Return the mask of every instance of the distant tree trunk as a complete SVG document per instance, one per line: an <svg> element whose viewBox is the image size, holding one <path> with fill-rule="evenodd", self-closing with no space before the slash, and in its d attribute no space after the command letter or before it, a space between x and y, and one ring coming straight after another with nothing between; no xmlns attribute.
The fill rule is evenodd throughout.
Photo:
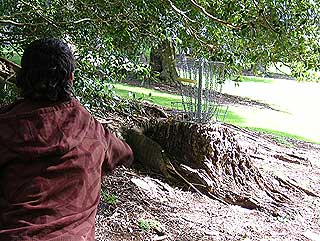
<svg viewBox="0 0 320 241"><path fill-rule="evenodd" d="M163 42L155 48L152 49L150 55L150 62L151 68L153 72L157 72L160 74L160 78L163 82L170 83L175 82L178 76L177 69L176 71L175 55L175 51L174 47L170 41L166 40Z"/></svg>

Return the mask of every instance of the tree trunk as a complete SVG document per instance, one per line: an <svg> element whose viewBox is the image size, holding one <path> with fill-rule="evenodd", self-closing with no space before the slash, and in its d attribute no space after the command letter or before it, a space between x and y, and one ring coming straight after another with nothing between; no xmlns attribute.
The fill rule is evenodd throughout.
<svg viewBox="0 0 320 241"><path fill-rule="evenodd" d="M170 83L175 82L178 76L177 69L176 71L175 55L175 51L174 47L170 41L166 40L163 42L155 48L152 49L150 55L150 63L152 71L160 74L160 78L163 82Z"/></svg>
<svg viewBox="0 0 320 241"><path fill-rule="evenodd" d="M237 140L235 134L225 127L218 124L202 124L182 122L167 119L169 120L153 120L145 123L139 133L126 138L136 154L136 156L145 167L151 166L150 170L155 171L155 167L158 167L158 172L162 173L169 182L182 185L187 184L196 191L207 195L212 198L222 202L240 206L249 209L255 209L272 213L272 215L278 215L279 208L290 201L289 197L284 193L274 184L273 177L260 171L255 165L246 151L243 150ZM139 156L139 151L144 154Z"/></svg>

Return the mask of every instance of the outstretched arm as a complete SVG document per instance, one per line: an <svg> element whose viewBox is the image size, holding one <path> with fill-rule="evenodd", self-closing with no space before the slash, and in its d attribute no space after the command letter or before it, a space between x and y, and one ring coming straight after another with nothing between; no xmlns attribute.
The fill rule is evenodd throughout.
<svg viewBox="0 0 320 241"><path fill-rule="evenodd" d="M115 169L115 167L122 165L126 166L127 167L131 165L133 161L133 153L131 149L128 144L117 137L113 134L106 128L105 129L105 135L107 142L107 148L105 160L102 167L105 172L111 171Z"/></svg>

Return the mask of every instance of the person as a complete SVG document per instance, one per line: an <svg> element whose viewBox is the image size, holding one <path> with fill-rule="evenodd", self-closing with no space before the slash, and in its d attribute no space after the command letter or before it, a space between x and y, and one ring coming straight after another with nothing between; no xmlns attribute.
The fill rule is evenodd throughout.
<svg viewBox="0 0 320 241"><path fill-rule="evenodd" d="M71 50L63 41L55 39L41 39L33 42L25 49L21 62L21 71L17 74L16 84L21 90L23 98L9 105L0 108L0 241L22 240L79 241L83 240L94 241L95 216L100 196L101 174L110 171L117 166L122 165L129 166L133 160L133 155L129 146L106 129L90 115L88 111L72 95L72 86L74 79L75 60Z"/></svg>

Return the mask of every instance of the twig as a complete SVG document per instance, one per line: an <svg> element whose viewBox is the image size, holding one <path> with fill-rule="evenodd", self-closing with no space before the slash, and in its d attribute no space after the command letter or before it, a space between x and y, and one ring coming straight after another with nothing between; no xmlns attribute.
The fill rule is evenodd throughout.
<svg viewBox="0 0 320 241"><path fill-rule="evenodd" d="M200 196L205 197L206 197L203 193L185 178L177 171L169 159L168 161L173 171L185 182L199 194ZM222 203L226 205L228 205L228 203L223 200L222 199L215 196L208 191L209 192L207 192L209 196L213 199Z"/></svg>
<svg viewBox="0 0 320 241"><path fill-rule="evenodd" d="M5 79L0 76L0 81L6 83L7 84L14 85L16 85L12 82L8 80L14 76L14 74L12 75L8 78Z"/></svg>
<svg viewBox="0 0 320 241"><path fill-rule="evenodd" d="M279 31L278 31L271 25L267 19L265 13L264 15L264 11L261 11L261 15L260 14L258 15L262 16L263 19L269 28L270 29L276 33L279 33ZM256 7L256 9L260 10L259 9L259 7L256 1L253 1ZM264 27L266 27L265 25Z"/></svg>
<svg viewBox="0 0 320 241"><path fill-rule="evenodd" d="M4 71L5 76L4 77L0 75L0 81L5 82L5 83L14 85L15 84L13 80L12 82L11 79L15 76L17 71L21 68L20 66L4 58L1 58L0 56L0 63L3 63L5 67L6 65L7 67L8 68L12 70L10 71L6 74ZM11 71L12 71L14 72L12 73ZM0 73L1 75L1 70Z"/></svg>
<svg viewBox="0 0 320 241"><path fill-rule="evenodd" d="M18 26L36 26L45 25L48 24L44 22L34 23L28 23L16 22L12 20L0 19L0 24L8 24Z"/></svg>
<svg viewBox="0 0 320 241"><path fill-rule="evenodd" d="M185 182L191 187L199 194L204 197L205 195L191 183L178 172L173 165L169 159L168 161L173 171Z"/></svg>
<svg viewBox="0 0 320 241"><path fill-rule="evenodd" d="M50 19L42 14L41 11L41 9L39 9L28 3L24 1L20 1L24 4L32 8L36 13L38 15L45 20L50 24L56 28L57 28L59 27L55 24L57 23L54 23L52 19Z"/></svg>
<svg viewBox="0 0 320 241"><path fill-rule="evenodd" d="M240 26L232 24L233 23L228 22L213 16L213 15L207 12L205 8L200 5L195 1L194 0L190 0L193 5L200 10L203 14L211 19L216 22L223 24L228 27L235 29L240 29Z"/></svg>
<svg viewBox="0 0 320 241"><path fill-rule="evenodd" d="M0 19L0 24L6 24L18 26L38 26L47 25L48 23L46 22L33 23L23 22L17 22L12 20L4 19ZM84 22L93 21L94 21L93 19L89 18L86 18L82 19L78 19L80 20L65 22L67 21L54 22L59 25L77 24ZM59 27L58 26L54 24L55 27ZM52 24L50 21L49 23Z"/></svg>
<svg viewBox="0 0 320 241"><path fill-rule="evenodd" d="M83 22L90 21L94 21L90 18L85 18L78 20L71 23L77 24ZM69 21L69 23L70 23L70 22Z"/></svg>
<svg viewBox="0 0 320 241"><path fill-rule="evenodd" d="M169 0L168 1L173 10L184 18L191 22L195 23L197 21L190 18L186 15L186 11L183 11L179 9Z"/></svg>
<svg viewBox="0 0 320 241"><path fill-rule="evenodd" d="M194 30L185 19L183 21L185 24L187 28L194 38L201 44L206 46L208 44L206 43L201 39L199 37L195 32Z"/></svg>

